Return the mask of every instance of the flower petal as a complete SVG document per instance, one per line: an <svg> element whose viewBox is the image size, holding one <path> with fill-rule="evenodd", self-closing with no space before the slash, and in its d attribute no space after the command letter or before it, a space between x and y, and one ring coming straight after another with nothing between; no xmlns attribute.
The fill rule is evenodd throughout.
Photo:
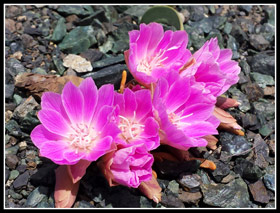
<svg viewBox="0 0 280 213"><path fill-rule="evenodd" d="M70 80L64 87L62 93L62 102L66 112L72 123L78 123L82 122L83 118L84 98L82 93L79 88L77 88Z"/></svg>
<svg viewBox="0 0 280 213"><path fill-rule="evenodd" d="M113 141L111 136L107 136L96 142L96 146L94 147L93 148L91 152L86 156L86 160L91 161L95 161L102 156L111 151L112 147L112 143Z"/></svg>
<svg viewBox="0 0 280 213"><path fill-rule="evenodd" d="M151 94L149 90L145 89L137 91L135 93L137 103L136 118L136 119L140 121L141 120L150 113L151 113L152 109L152 107Z"/></svg>
<svg viewBox="0 0 280 213"><path fill-rule="evenodd" d="M61 95L57 93L51 92L44 92L41 99L41 105L42 109L51 109L56 111L62 115L66 121L70 121L66 112L63 106L61 98Z"/></svg>
<svg viewBox="0 0 280 213"><path fill-rule="evenodd" d="M98 91L96 86L92 78L89 77L82 81L82 82L79 87L81 92L82 92L84 99L83 119L84 121L85 122L89 124L90 123L93 116L98 99Z"/></svg>
<svg viewBox="0 0 280 213"><path fill-rule="evenodd" d="M47 141L41 146L40 153L41 156L46 157L56 162L59 161L61 161L65 159L64 154L68 149L69 151L69 145L67 142L63 141ZM67 165L68 163L68 159L66 159L67 161Z"/></svg>
<svg viewBox="0 0 280 213"><path fill-rule="evenodd" d="M136 98L134 92L133 93L130 89L126 88L124 91L123 95L125 103L125 111L126 117L133 117L134 115L135 110L136 112L137 105Z"/></svg>
<svg viewBox="0 0 280 213"><path fill-rule="evenodd" d="M54 134L49 131L41 124L37 126L36 126L32 131L30 135L32 141L35 145L36 146L40 149L45 142L50 141L55 141L63 139L63 137L59 135L55 134Z"/></svg>
<svg viewBox="0 0 280 213"><path fill-rule="evenodd" d="M64 119L61 114L60 114L56 111L49 109L43 109L38 112L38 117L41 122L47 130L55 134L57 134L65 137L69 136L67 134L70 129L69 125Z"/></svg>

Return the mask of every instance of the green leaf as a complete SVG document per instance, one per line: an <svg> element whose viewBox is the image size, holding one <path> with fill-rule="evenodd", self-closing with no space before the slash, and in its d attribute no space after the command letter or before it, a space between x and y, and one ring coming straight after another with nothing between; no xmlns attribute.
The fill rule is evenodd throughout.
<svg viewBox="0 0 280 213"><path fill-rule="evenodd" d="M176 10L169 6L154 6L147 10L142 17L140 23L150 24L148 23L155 22L165 24L173 26L178 30L184 30L182 18L181 18L179 13Z"/></svg>

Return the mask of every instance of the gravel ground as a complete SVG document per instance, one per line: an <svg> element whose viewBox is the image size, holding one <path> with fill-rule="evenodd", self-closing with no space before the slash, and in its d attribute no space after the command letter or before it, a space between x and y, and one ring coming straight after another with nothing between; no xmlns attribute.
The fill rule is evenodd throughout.
<svg viewBox="0 0 280 213"><path fill-rule="evenodd" d="M228 90L224 95L238 100L242 104L236 108L227 110L245 130L245 137L221 131L218 137L217 149L213 151L207 148L194 148L190 151L198 157L203 157L215 162L218 168L214 171L201 168L193 161L187 167L175 162L165 161L154 165L162 191L162 201L157 204L146 198L137 190L122 186L110 187L93 162L81 182L74 208L243 208L275 208L275 5L174 5L175 9L184 15L184 29L190 34L188 47L192 51L198 50L209 37L218 37L220 47L233 49L233 58L239 62L241 69L239 82ZM30 132L39 122L36 114L40 108L40 99L26 90L15 85L15 76L24 73L33 73L66 76L74 75L84 78L90 76L94 79L98 87L106 83L113 83L118 90L122 69L127 69L122 52L129 48L128 31L138 28L141 17L149 6L131 5L108 6L94 5L81 6L49 5L5 5L5 208L55 208L53 195L55 182L54 170L57 166L49 160L38 156L38 150L30 140ZM92 66L93 72L87 72L87 67L79 72L67 67L63 66L63 59L70 53L81 56L91 63L86 66ZM165 24L165 29L175 29Z"/></svg>

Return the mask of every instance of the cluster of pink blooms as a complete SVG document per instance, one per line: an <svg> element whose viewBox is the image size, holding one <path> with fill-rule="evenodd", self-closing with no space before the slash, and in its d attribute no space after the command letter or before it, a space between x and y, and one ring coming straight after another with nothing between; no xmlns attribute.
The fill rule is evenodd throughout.
<svg viewBox="0 0 280 213"><path fill-rule="evenodd" d="M228 49L220 50L216 37L208 41L193 55L187 48L188 36L185 31L164 31L162 26L156 23L140 24L140 30L129 31L130 47L125 53L126 63L131 73L139 85L132 89L126 88L122 94L114 91L113 85L104 85L98 89L91 78L85 78L78 88L70 82L66 84L61 94L47 92L43 94L41 102L42 109L38 112L38 116L41 123L31 132L31 138L34 144L39 148L41 156L48 158L60 165L67 165L74 183L78 182L83 176L90 163L98 160L98 164L111 186L120 184L136 188L143 182L151 180L154 159L151 151L164 144L183 150L187 150L191 147L207 146L207 142L203 136L218 134L217 128L221 122L213 114L218 95L222 94L232 85L237 83L240 70L237 62L231 60L232 52Z"/></svg>

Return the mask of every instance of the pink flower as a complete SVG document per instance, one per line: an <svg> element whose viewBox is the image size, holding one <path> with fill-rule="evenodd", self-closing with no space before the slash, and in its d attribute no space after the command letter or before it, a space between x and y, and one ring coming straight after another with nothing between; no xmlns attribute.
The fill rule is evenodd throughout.
<svg viewBox="0 0 280 213"><path fill-rule="evenodd" d="M91 78L87 78L77 87L70 82L67 83L63 89L62 95L51 92L47 92L43 94L41 102L42 110L39 111L38 116L42 124L38 125L31 133L31 138L33 142L40 150L41 156L47 157L57 164L73 165L79 162L80 160L93 161L97 160L99 157L112 150L112 145L114 138L118 135L119 130L115 124L110 121L114 113L114 109L112 106L114 95L114 90L113 85L104 85L98 91L94 82Z"/></svg>
<svg viewBox="0 0 280 213"><path fill-rule="evenodd" d="M193 64L180 71L181 76L187 76L194 75L197 82L204 83L206 88L210 90L212 94L216 97L222 94L231 87L230 86L238 82L239 78L238 75L240 72L240 67L238 66L238 62L231 60L232 55L232 51L229 49L219 49L218 42L217 38L212 38L204 44L199 50L195 52L193 56L195 63L191 63Z"/></svg>
<svg viewBox="0 0 280 213"><path fill-rule="evenodd" d="M110 186L119 185L119 184L124 185L130 187L136 188L144 181L148 181L152 179L152 165L154 160L152 155L148 152L144 143L140 143L138 144L134 144L118 145L118 149L107 154L100 159L102 160L98 162L98 165L109 182Z"/></svg>
<svg viewBox="0 0 280 213"><path fill-rule="evenodd" d="M169 145L178 149L186 150L191 147L207 146L207 141L202 137L204 136L218 133L216 129L219 124L219 120L214 117L213 112L216 101L214 97L202 91L201 86L194 81L193 76L187 77L180 77L178 73L174 72L169 72L166 77L162 77L158 82L155 90L153 102L155 110L155 116L159 122L160 126L160 131L161 143Z"/></svg>
<svg viewBox="0 0 280 213"><path fill-rule="evenodd" d="M150 91L146 89L142 89L134 92L127 88L126 87L123 94L117 93L115 91L114 98L114 106L118 107L119 111L116 115L116 121L118 126L120 130L120 134L118 136L115 140L116 144L124 144L122 145L131 144L144 143L148 150L152 150L156 148L160 145L160 139L158 133L159 126L157 122L153 116L151 95Z"/></svg>
<svg viewBox="0 0 280 213"><path fill-rule="evenodd" d="M170 30L164 32L162 25L155 23L151 23L147 25L145 24L140 24L140 30L134 30L129 32L130 45L130 49L127 51L125 51L125 57L127 65L131 73L136 80L141 84L148 87L152 82L156 82L163 74L173 69L177 70L185 64L187 60L191 57L190 51L186 49L188 41L188 34L184 31L176 31L174 32Z"/></svg>

